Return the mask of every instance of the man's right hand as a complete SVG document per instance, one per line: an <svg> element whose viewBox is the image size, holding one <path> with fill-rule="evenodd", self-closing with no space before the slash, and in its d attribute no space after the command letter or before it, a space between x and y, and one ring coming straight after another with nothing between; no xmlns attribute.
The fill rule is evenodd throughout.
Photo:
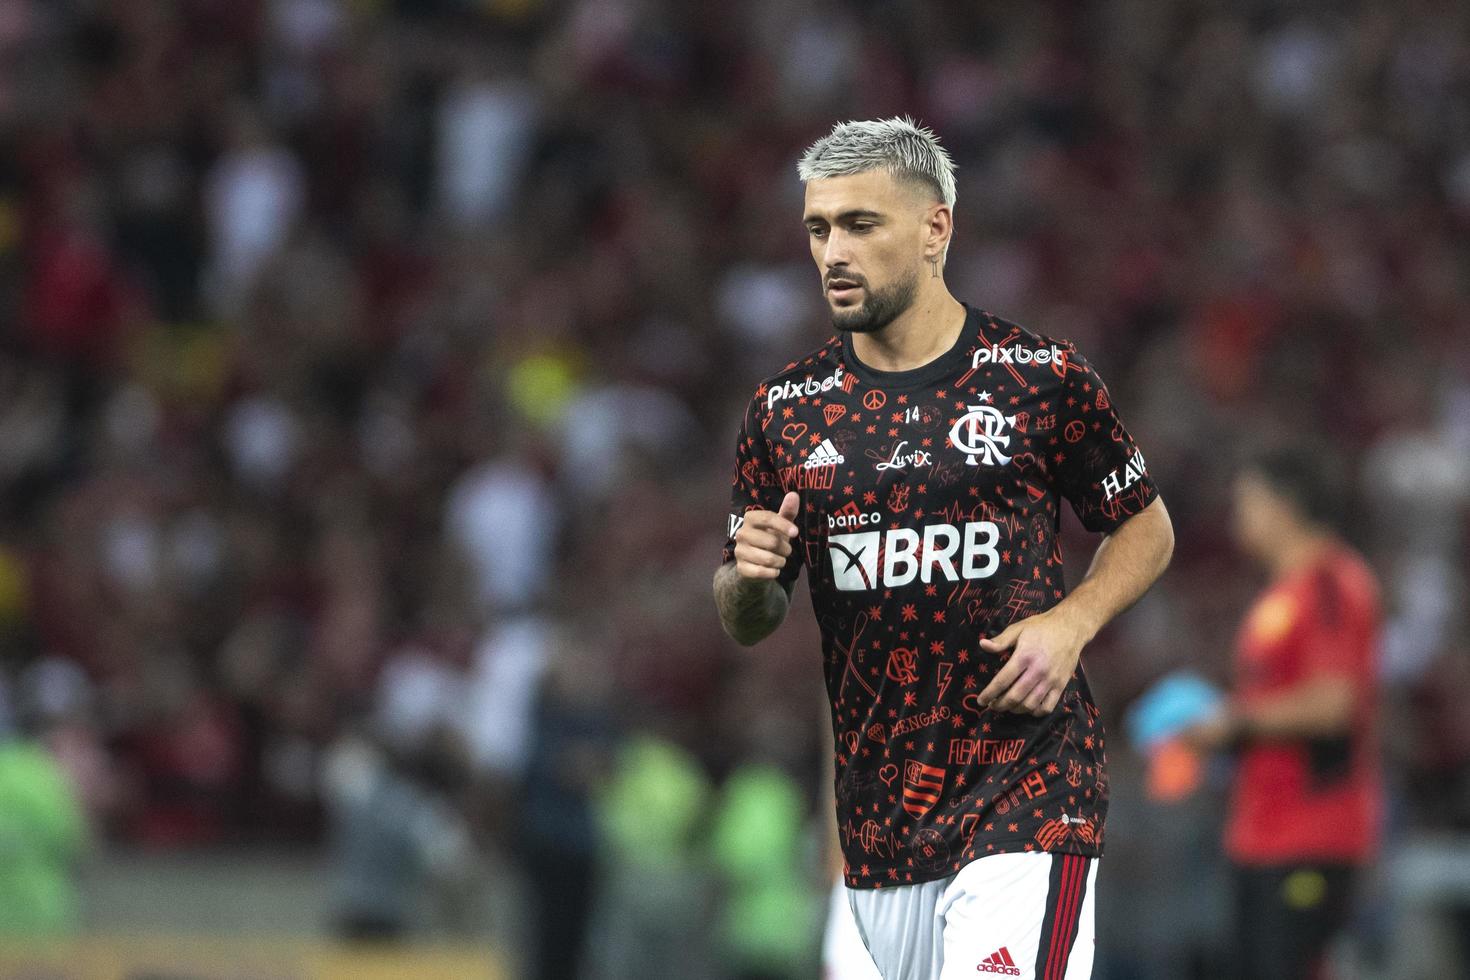
<svg viewBox="0 0 1470 980"><path fill-rule="evenodd" d="M795 522L800 504L799 495L793 490L785 495L777 513L758 509L746 511L741 528L736 533L734 550L736 570L741 577L747 579L777 579L792 552L792 542L800 531Z"/></svg>

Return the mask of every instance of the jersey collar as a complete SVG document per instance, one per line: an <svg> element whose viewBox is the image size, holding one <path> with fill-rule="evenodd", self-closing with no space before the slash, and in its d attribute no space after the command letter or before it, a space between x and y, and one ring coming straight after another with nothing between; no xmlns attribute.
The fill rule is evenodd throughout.
<svg viewBox="0 0 1470 980"><path fill-rule="evenodd" d="M904 371L885 371L870 367L859 360L852 345L852 334L848 331L840 332L841 357L847 370L869 386L884 389L913 389L933 384L948 376L961 373L968 367L980 337L980 319L979 312L965 303L966 317L961 332L950 349L924 365Z"/></svg>

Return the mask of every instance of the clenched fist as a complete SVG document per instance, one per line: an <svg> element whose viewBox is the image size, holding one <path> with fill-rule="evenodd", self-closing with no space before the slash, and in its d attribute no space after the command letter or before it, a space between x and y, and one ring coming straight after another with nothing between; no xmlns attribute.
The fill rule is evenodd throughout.
<svg viewBox="0 0 1470 980"><path fill-rule="evenodd" d="M778 511L754 510L746 511L742 525L735 535L734 555L737 573L745 579L777 579L792 552L792 542L799 532L795 522L799 507L799 495L792 490L785 495Z"/></svg>

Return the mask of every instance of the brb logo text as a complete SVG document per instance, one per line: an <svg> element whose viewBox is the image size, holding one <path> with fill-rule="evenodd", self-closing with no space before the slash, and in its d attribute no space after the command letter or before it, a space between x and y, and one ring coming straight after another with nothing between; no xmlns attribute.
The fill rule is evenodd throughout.
<svg viewBox="0 0 1470 980"><path fill-rule="evenodd" d="M917 579L927 584L938 578L949 582L987 578L995 573L999 565L998 543L999 529L993 521L966 522L962 528L949 524L930 524L919 530L904 528L829 535L828 541L835 587L842 591L859 591L907 585Z"/></svg>

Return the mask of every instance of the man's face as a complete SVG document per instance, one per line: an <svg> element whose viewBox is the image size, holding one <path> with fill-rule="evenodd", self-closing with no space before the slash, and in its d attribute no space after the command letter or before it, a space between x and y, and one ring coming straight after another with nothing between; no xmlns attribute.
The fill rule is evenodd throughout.
<svg viewBox="0 0 1470 980"><path fill-rule="evenodd" d="M882 169L854 175L814 180L806 184L804 218L812 254L822 277L822 284L836 329L858 332L880 331L912 304L925 268L923 249L930 227L925 218L936 205L920 189L898 180Z"/></svg>
<svg viewBox="0 0 1470 980"><path fill-rule="evenodd" d="M1237 476L1232 487L1233 505L1232 532L1238 547L1253 558L1263 559L1271 553L1273 543L1292 519L1292 509L1261 475L1248 471Z"/></svg>

